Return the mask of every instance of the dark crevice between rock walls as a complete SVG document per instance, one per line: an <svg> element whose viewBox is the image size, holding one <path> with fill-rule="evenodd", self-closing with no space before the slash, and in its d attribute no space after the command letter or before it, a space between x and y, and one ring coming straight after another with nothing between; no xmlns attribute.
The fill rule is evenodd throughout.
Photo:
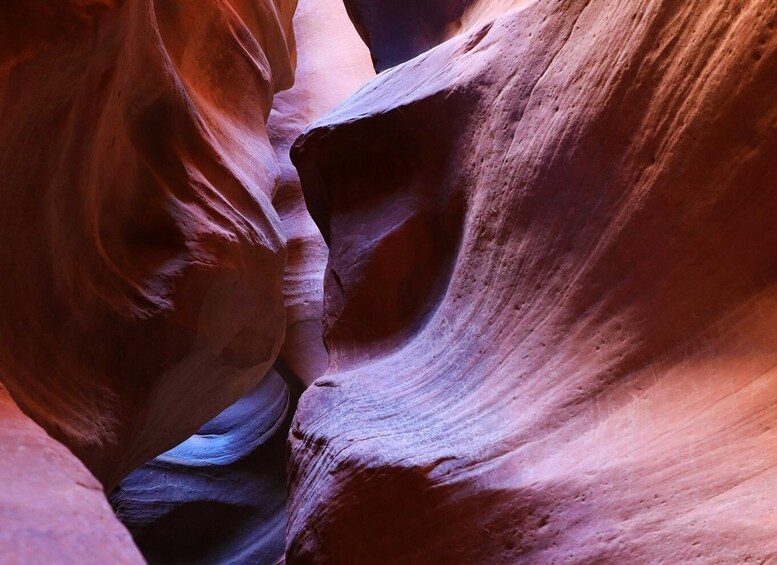
<svg viewBox="0 0 777 565"><path fill-rule="evenodd" d="M133 472L111 493L110 500L119 519L126 525L147 561L152 564L197 563L208 564L239 563L273 564L281 559L285 550L287 434L300 390L292 391L277 371L271 371L254 390L203 427L191 438Z"/></svg>

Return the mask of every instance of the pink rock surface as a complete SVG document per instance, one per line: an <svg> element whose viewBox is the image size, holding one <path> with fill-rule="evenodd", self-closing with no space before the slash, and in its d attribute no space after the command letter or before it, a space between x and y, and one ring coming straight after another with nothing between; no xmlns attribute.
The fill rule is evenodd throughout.
<svg viewBox="0 0 777 565"><path fill-rule="evenodd" d="M777 408L777 337L773 325L777 295L777 161L777 6L766 0L613 3L607 0L542 0L523 6L383 74L310 128L294 150L308 205L330 246L324 309L331 370L303 395L293 428L287 559L288 563L766 563L777 559L777 463L773 422Z"/></svg>
<svg viewBox="0 0 777 565"><path fill-rule="evenodd" d="M89 1L58 2L41 0L25 3L5 3L0 9L4 31L0 52L0 209L0 310L7 313L0 321L0 372L9 391L25 412L77 454L106 486L111 486L131 469L180 442L258 383L277 357L285 329L283 294L285 243L271 200L280 172L265 127L274 91L291 86L294 60L291 22L295 0Z"/></svg>
<svg viewBox="0 0 777 565"><path fill-rule="evenodd" d="M294 26L297 42L297 67L294 87L275 96L268 124L269 133L281 167L281 181L273 202L282 220L282 228L288 243L288 259L284 290L287 313L287 330L279 361L286 375L307 386L326 371L329 360L322 336L323 281L328 252L325 242L306 208L297 172L289 157L291 145L309 123L331 110L374 76L369 52L356 33L340 0L301 0L295 13Z"/></svg>
<svg viewBox="0 0 777 565"><path fill-rule="evenodd" d="M23 414L11 399L4 387L0 385L0 499L0 562L6 565L25 565L34 563L59 564L142 564L144 561L132 542L128 533L115 517L105 498L100 484L71 452L48 436L45 431Z"/></svg>

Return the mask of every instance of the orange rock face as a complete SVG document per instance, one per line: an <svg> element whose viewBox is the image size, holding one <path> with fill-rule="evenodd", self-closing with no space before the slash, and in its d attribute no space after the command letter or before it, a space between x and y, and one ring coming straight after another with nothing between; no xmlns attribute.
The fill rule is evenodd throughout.
<svg viewBox="0 0 777 565"><path fill-rule="evenodd" d="M606 0L543 0L524 5L384 73L307 131L294 152L309 208L330 245L324 311L331 370L303 395L293 428L288 563L716 563L769 562L777 555L776 458L772 420L777 409L777 337L772 326L777 285L777 197L777 7L768 0L637 2L616 5Z"/></svg>
<svg viewBox="0 0 777 565"><path fill-rule="evenodd" d="M142 558L100 491L122 481L112 501L152 562L257 563L322 564L769 563L777 560L777 454L773 421L777 411L777 223L777 6L773 0L394 0L227 0L30 0L0 5L0 496L0 563L142 563Z"/></svg>
<svg viewBox="0 0 777 565"><path fill-rule="evenodd" d="M101 485L77 459L63 446L49 437L43 430L22 413L10 398L4 387L0 385L0 494L0 562L7 564L46 563L93 563L140 564L145 562L132 544L129 534L114 516L104 497Z"/></svg>
<svg viewBox="0 0 777 565"><path fill-rule="evenodd" d="M339 0L301 0L294 18L298 63L294 88L276 95L267 128L281 168L281 181L273 202L280 215L282 230L287 239L288 255L284 289L287 312L286 336L276 367L292 386L288 388L277 372L271 370L258 387L201 428L196 435L130 474L111 495L111 502L146 558L152 563L222 563L275 564L285 551L286 457L289 425L299 391L324 373L330 361L322 338L322 282L327 259L327 247L306 208L297 173L288 156L291 144L311 120L327 112L373 76L368 49L361 43Z"/></svg>
<svg viewBox="0 0 777 565"><path fill-rule="evenodd" d="M74 451L106 486L112 485L128 471L179 442L257 384L275 360L285 333L283 282L285 242L271 199L281 173L264 127L275 91L292 85L294 44L291 22L294 0L198 0L182 3L161 0L52 2L40 1L0 7L0 18L8 29L0 53L0 192L5 203L0 214L0 311L11 313L0 320L0 368L6 387L26 413Z"/></svg>

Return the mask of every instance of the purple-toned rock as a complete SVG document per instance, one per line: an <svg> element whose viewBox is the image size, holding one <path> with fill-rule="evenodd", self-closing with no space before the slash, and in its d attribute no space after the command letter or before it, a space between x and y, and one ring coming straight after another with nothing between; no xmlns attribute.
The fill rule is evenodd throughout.
<svg viewBox="0 0 777 565"><path fill-rule="evenodd" d="M767 563L777 555L777 455L773 422L777 407L777 257L777 33L777 6L769 0L612 3L608 0L543 0L524 5L379 75L348 101L310 127L294 151L308 205L330 246L323 310L331 370L303 395L293 426L287 562L293 563Z"/></svg>
<svg viewBox="0 0 777 565"><path fill-rule="evenodd" d="M194 436L130 474L112 494L111 501L119 517L129 529L146 559L154 563L275 563L283 556L285 545L286 463L286 445L293 400L283 379L272 370L254 390L200 429Z"/></svg>
<svg viewBox="0 0 777 565"><path fill-rule="evenodd" d="M127 531L114 516L99 483L76 457L62 445L50 438L44 430L23 414L0 384L0 563L9 565L39 563L58 565L82 564L95 565L110 563L125 565L140 565L144 562Z"/></svg>

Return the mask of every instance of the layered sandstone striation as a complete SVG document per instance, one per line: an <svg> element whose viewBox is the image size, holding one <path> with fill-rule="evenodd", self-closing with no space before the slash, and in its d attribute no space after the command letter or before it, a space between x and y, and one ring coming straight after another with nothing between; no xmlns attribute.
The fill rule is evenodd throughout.
<svg viewBox="0 0 777 565"><path fill-rule="evenodd" d="M281 168L280 185L273 201L282 221L282 228L288 242L288 255L284 291L287 314L287 327L279 365L290 380L306 387L327 370L329 361L322 335L323 299L323 280L328 254L326 244L307 210L297 171L289 158L291 146L308 124L331 110L374 76L369 52L356 33L340 0L301 0L294 17L294 26L297 39L297 66L294 87L275 96L268 126L270 137Z"/></svg>
<svg viewBox="0 0 777 565"><path fill-rule="evenodd" d="M777 413L777 224L777 7L772 0L395 0L241 0L29 0L0 7L0 386L0 563L138 563L144 560L111 512L101 489L120 483L111 500L149 562L248 563L372 563L763 563L777 560L777 454L773 421Z"/></svg>
<svg viewBox="0 0 777 565"><path fill-rule="evenodd" d="M349 100L309 128L294 150L309 208L329 245L323 318L331 369L304 394L293 425L287 563L519 563L768 562L777 556L775 415L777 411L777 309L777 226L777 6L767 0L614 3L608 0L542 0L520 6L378 76Z"/></svg>
<svg viewBox="0 0 777 565"><path fill-rule="evenodd" d="M338 0L301 0L294 17L298 62L294 87L275 96L267 130L280 166L280 181L273 202L281 218L281 228L287 240L288 256L284 287L287 322L285 339L275 370L271 371L254 390L203 427L194 436L130 474L110 496L119 517L130 530L145 558L152 563L227 563L276 564L285 551L287 435L298 393L326 371L329 361L322 337L323 276L327 260L327 246L306 208L297 173L288 156L291 145L308 123L330 110L373 76L369 52L360 40Z"/></svg>
<svg viewBox="0 0 777 565"><path fill-rule="evenodd" d="M274 92L292 85L294 69L293 0L73 1L37 1L5 4L0 10L3 32L0 44L0 195L5 203L0 210L0 311L13 313L0 319L0 374L10 393L25 412L78 455L107 487L114 484L130 470L190 436L200 426L255 386L275 361L286 329L283 290L285 242L278 216L271 203L281 172L265 128Z"/></svg>
<svg viewBox="0 0 777 565"><path fill-rule="evenodd" d="M124 565L144 563L127 532L114 516L104 497L101 486L79 460L63 446L49 437L44 430L23 414L11 399L4 387L0 385L0 494L0 562L9 565L35 563L60 564L95 564L114 563Z"/></svg>
<svg viewBox="0 0 777 565"><path fill-rule="evenodd" d="M241 563L274 564L283 556L285 545L286 462L286 441L294 403L285 381L272 370L254 390L205 425L189 439L130 474L110 496L118 516L129 529L146 559L151 563Z"/></svg>

